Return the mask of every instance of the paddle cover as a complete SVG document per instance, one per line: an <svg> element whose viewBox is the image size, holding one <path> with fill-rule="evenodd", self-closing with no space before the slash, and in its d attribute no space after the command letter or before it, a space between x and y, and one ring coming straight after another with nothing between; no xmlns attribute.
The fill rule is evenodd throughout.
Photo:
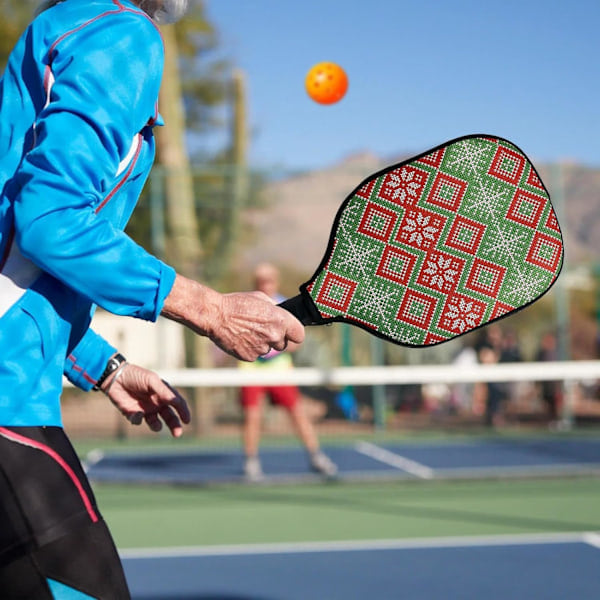
<svg viewBox="0 0 600 600"><path fill-rule="evenodd" d="M484 134L458 138L406 161L389 167L365 179L345 200L337 213L327 249L320 265L310 280L300 286L300 294L281 304L308 326L338 321L352 323L394 343L417 347L433 345L449 340L492 322L532 303L547 291L558 277L563 261L563 244L560 228L547 191L534 167L521 150L506 140Z"/></svg>

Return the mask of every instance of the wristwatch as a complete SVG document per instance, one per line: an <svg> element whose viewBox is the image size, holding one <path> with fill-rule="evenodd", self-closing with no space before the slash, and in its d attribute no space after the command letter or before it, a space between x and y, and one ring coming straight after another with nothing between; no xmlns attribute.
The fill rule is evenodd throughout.
<svg viewBox="0 0 600 600"><path fill-rule="evenodd" d="M102 374L98 379L96 383L92 388L95 392L101 390L101 386L108 377L113 373L126 361L125 357L121 354L117 353L108 360L106 367Z"/></svg>

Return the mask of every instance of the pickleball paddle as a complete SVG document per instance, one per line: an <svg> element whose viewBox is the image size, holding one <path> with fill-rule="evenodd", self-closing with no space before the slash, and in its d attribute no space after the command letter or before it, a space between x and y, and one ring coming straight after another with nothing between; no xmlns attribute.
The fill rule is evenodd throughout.
<svg viewBox="0 0 600 600"><path fill-rule="evenodd" d="M366 178L342 203L335 218L326 252L312 277L300 287L300 294L280 304L306 325L319 325L338 321L351 323L395 344L420 347L442 343L504 317L531 304L543 295L557 279L563 263L563 243L560 228L547 191L533 165L521 150L505 139L486 135L471 135L455 139L410 159L386 168Z"/></svg>

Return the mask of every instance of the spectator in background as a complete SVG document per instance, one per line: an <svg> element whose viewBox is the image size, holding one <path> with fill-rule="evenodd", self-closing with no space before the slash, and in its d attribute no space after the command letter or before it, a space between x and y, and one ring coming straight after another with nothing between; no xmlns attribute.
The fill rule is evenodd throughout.
<svg viewBox="0 0 600 600"><path fill-rule="evenodd" d="M546 406L549 417L553 422L559 418L562 405L562 386L560 381L541 381L540 386L541 397ZM536 354L535 359L541 362L558 360L558 346L556 334L547 331L541 338L539 347Z"/></svg>
<svg viewBox="0 0 600 600"><path fill-rule="evenodd" d="M298 388L293 385L242 386L240 399L244 415L243 432L243 442L245 457L244 474L249 481L260 481L264 476L259 456L259 447L261 434L263 410L263 402L266 397L274 404L286 410L297 433L308 453L309 463L312 469L328 477L337 475L337 466L321 451L319 442L315 428L303 409ZM257 266L254 273L254 289L268 295L276 304L286 299L279 294L279 272L273 264L263 263ZM294 366L290 353L296 349L297 345L289 341L286 351L278 351L273 349L253 363L240 363L240 368L247 369L272 370L290 369Z"/></svg>
<svg viewBox="0 0 600 600"><path fill-rule="evenodd" d="M492 347L496 351L499 362L520 362L522 358L517 336L515 331L511 329L503 330L498 323L494 323L483 328L480 333L477 344L478 347L485 345Z"/></svg>
<svg viewBox="0 0 600 600"><path fill-rule="evenodd" d="M523 359L517 333L512 329L507 329L504 333L503 337L499 362L504 363L512 363L521 362ZM514 381L503 383L505 396L508 401L518 400L521 395L527 389L528 383Z"/></svg>
<svg viewBox="0 0 600 600"><path fill-rule="evenodd" d="M481 330L480 342L480 346L487 345L495 350L499 361L504 347L504 334L502 328L496 322L487 326Z"/></svg>
<svg viewBox="0 0 600 600"><path fill-rule="evenodd" d="M508 329L504 334L500 358L500 362L522 362L522 355L518 338L516 332L512 329Z"/></svg>
<svg viewBox="0 0 600 600"><path fill-rule="evenodd" d="M522 362L522 355L517 336L515 331L511 329L503 330L498 323L494 323L484 328L480 333L477 348L479 349L485 346L492 348L495 352L496 358L496 362L503 363ZM502 395L502 401L517 398L519 391L519 382L499 382L495 385L497 388L496 392Z"/></svg>
<svg viewBox="0 0 600 600"><path fill-rule="evenodd" d="M501 382L487 382L484 384L485 390L485 406L484 421L486 426L493 427L500 425L503 421L502 414L503 403L505 399L505 389ZM484 343L478 346L478 359L481 364L495 364L499 362L500 356L498 349L489 344Z"/></svg>

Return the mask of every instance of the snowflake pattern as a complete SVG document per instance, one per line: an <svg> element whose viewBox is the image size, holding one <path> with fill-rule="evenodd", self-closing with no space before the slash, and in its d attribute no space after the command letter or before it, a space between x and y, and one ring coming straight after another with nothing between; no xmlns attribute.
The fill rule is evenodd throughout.
<svg viewBox="0 0 600 600"><path fill-rule="evenodd" d="M465 140L457 144L452 158L449 162L449 165L466 174L477 177L481 171L481 167L486 161L490 152L489 145L479 143L479 140Z"/></svg>
<svg viewBox="0 0 600 600"><path fill-rule="evenodd" d="M521 232L517 229L507 228L501 228L498 226L485 245L482 251L483 255L492 260L500 261L504 259L514 263L516 262L516 256L519 255L521 250L530 237L526 232Z"/></svg>
<svg viewBox="0 0 600 600"><path fill-rule="evenodd" d="M439 228L435 227L430 223L431 217L422 213L418 213L413 219L411 216L405 218L405 225L401 228L407 235L408 242L420 248L426 240L430 241L434 241L434 234L438 232Z"/></svg>
<svg viewBox="0 0 600 600"><path fill-rule="evenodd" d="M448 309L444 316L449 320L451 329L460 333L463 333L476 327L481 316L474 304L474 302L469 302L461 298L455 304L449 304Z"/></svg>
<svg viewBox="0 0 600 600"><path fill-rule="evenodd" d="M473 136L452 142L414 160L390 168L368 179L343 206L338 218L338 226L320 270L305 287L324 320L341 319L363 326L394 342L410 346L422 346L436 344L468 332L536 300L557 278L562 262L562 240L559 226L550 227L556 221L547 192L523 153L509 142L495 138ZM346 281L357 289L345 306L318 305L319 291L328 277ZM544 216L527 224L510 217L509 211L515 197L524 191ZM542 237L557 257L542 264L531 250L533 235ZM498 156L514 157L522 176L499 176ZM476 269L483 261L489 265L494 278L492 286L483 279L479 288L468 283L478 276L485 277ZM450 203L446 191L435 182L453 182L461 195ZM380 227L375 220L379 216L388 222Z"/></svg>
<svg viewBox="0 0 600 600"><path fill-rule="evenodd" d="M498 220L503 209L504 203L507 199L508 190L500 188L496 188L492 185L486 185L477 179L472 189L474 194L467 205L470 211L480 215L489 222L493 222Z"/></svg>
<svg viewBox="0 0 600 600"><path fill-rule="evenodd" d="M381 254L381 247L368 243L363 240L354 240L348 237L346 245L337 249L339 256L337 264L338 269L355 277L365 278L369 276L373 269L372 265L377 264L377 260Z"/></svg>
<svg viewBox="0 0 600 600"><path fill-rule="evenodd" d="M369 287L364 289L362 297L357 301L356 308L362 311L369 312L373 312L382 317L388 313L391 307L396 305L398 291L390 288L384 289L377 287Z"/></svg>
<svg viewBox="0 0 600 600"><path fill-rule="evenodd" d="M439 255L436 260L435 256L429 257L425 260L426 266L424 272L428 277L428 281L431 287L443 290L456 283L456 279L458 275L458 271L451 267L453 267L451 258L445 258L441 255Z"/></svg>
<svg viewBox="0 0 600 600"><path fill-rule="evenodd" d="M515 273L515 280L511 286L507 289L506 296L514 303L522 302L524 304L529 303L542 294L548 287L549 283L546 276L532 275L526 276L523 272Z"/></svg>
<svg viewBox="0 0 600 600"><path fill-rule="evenodd" d="M392 189L390 196L392 198L400 203L404 203L409 198L416 199L418 196L418 192L422 184L416 177L415 171L407 169L402 169L398 172L392 172L386 186Z"/></svg>
<svg viewBox="0 0 600 600"><path fill-rule="evenodd" d="M383 324L382 333L392 334L392 322L387 317L398 303L398 296L399 290L391 288L380 288L379 286L369 287L363 288L361 297L357 299L353 308L358 314L367 315L369 322L372 322L374 318Z"/></svg>

